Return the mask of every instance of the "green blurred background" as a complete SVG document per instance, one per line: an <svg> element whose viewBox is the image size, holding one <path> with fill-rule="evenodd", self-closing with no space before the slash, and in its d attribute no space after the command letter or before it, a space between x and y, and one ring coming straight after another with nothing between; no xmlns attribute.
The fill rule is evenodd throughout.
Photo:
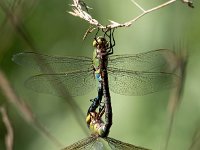
<svg viewBox="0 0 200 150"><path fill-rule="evenodd" d="M196 130L200 125L200 78L200 53L199 49L200 45L200 3L195 3L195 9L191 9L182 3L178 1L176 3L147 15L136 22L130 28L118 28L115 33L116 46L114 50L115 54L133 54L161 48L175 49L183 48L188 50L189 56L189 60L187 68L187 73L183 95L183 99L175 116L170 139L168 150L188 150L192 143L194 134ZM65 146L69 145L89 135L89 130L85 133L81 126L87 127L83 119L82 125L78 123L75 118L74 112L64 99L49 95L36 93L25 88L23 83L33 72L17 65L10 60L15 53L32 50L15 29L9 19L1 7L0 12L0 68L5 74L17 93L31 108L38 120L40 120L53 136L54 136ZM16 15L23 21L24 25L32 38L39 52L44 54L68 56L92 56L93 47L92 46L93 34L89 35L83 42L82 38L89 25L84 21L67 13L71 9L69 5L72 1L62 0L58 1L52 0L31 0L27 1L23 0L19 1L15 0L1 0L7 7L11 8L13 3L16 3L12 9L17 8ZM167 90L140 97L123 96L111 92L113 112L113 125L109 136L125 142L146 147L155 150L160 150L164 145L166 138L168 123L168 102L170 90ZM53 142L47 138L36 128L25 121L14 105L7 102L7 98L0 91L0 105L6 105L10 119L12 123L14 132L14 150L53 150L58 149ZM94 9L90 10L94 17L104 24L108 24L108 19L120 22L125 22L142 13L130 0L123 1L107 0L89 0L85 2ZM74 98L85 115L90 103L89 99L96 97L96 89L86 95ZM1 120L0 122L0 149L5 149L4 140L6 129ZM147 9L165 1L147 1L143 0L138 2ZM196 149L200 149L197 145Z"/></svg>

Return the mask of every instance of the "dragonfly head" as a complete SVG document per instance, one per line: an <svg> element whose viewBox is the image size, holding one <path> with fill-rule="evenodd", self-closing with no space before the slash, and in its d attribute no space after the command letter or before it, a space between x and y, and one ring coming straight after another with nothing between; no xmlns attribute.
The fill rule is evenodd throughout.
<svg viewBox="0 0 200 150"><path fill-rule="evenodd" d="M93 46L98 49L100 49L107 50L109 46L109 42L103 37L102 36L95 38L93 42Z"/></svg>

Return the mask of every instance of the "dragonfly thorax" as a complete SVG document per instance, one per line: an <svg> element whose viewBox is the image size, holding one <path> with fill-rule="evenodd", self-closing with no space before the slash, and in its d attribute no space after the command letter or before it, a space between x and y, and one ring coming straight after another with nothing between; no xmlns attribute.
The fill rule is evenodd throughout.
<svg viewBox="0 0 200 150"><path fill-rule="evenodd" d="M95 73L99 73L101 72L100 69L101 71L100 66L100 62L102 59L103 57L105 62L106 61L105 63L107 64L107 52L108 54L107 50L109 49L109 43L105 38L100 36L101 37L95 38L94 42L93 40L93 45L95 48L93 54L93 64L95 71Z"/></svg>

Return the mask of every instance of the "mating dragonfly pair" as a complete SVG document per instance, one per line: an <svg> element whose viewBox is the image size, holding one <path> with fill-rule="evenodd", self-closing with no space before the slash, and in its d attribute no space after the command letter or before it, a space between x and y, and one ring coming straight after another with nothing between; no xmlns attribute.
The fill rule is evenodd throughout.
<svg viewBox="0 0 200 150"><path fill-rule="evenodd" d="M107 141L111 149L122 149L147 150L147 149L122 142L112 138L108 137L109 131L112 124L112 110L109 89L115 93L123 95L144 95L175 86L175 81L179 79L173 72L175 69L170 61L174 60L175 55L172 51L165 49L160 49L134 55L108 55L112 53L112 48L105 38L106 37L99 37L94 40L93 45L95 48L92 59L87 57L67 57L51 56L30 52L19 53L13 56L13 61L20 65L31 67L41 72L40 74L33 76L26 80L25 86L37 92L54 94L55 95L62 96L62 94L56 91L54 86L59 87L59 86L64 87L71 96L79 96L87 93L97 86L96 82L98 81L98 96L93 101L88 110L86 121L88 126L93 132L91 136L65 148L65 150L78 149L76 150L85 149L103 149L103 144L97 140L102 138ZM102 120L103 115L105 115L105 124ZM102 102L102 97L104 97L104 102ZM93 77L95 73L96 79ZM98 107L99 111L97 112Z"/></svg>

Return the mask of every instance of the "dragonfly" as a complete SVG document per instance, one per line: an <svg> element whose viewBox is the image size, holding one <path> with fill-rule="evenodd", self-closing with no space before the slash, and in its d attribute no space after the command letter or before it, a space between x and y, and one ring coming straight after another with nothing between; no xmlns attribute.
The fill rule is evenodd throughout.
<svg viewBox="0 0 200 150"><path fill-rule="evenodd" d="M86 120L88 126L92 133L91 136L90 136L79 141L63 149L64 150L90 150L94 149L97 150L101 150L106 149L101 141L101 140L106 141L111 149L114 150L126 150L124 149L133 150L149 150L149 149L139 146L137 146L117 140L113 138L107 136L102 136L104 133L104 131L109 131L105 129L109 126L106 125L110 122L109 119L113 120L109 117L107 118L108 122L107 121L103 122L102 117L104 113L105 113L109 113L105 111L105 109L106 105L101 106L98 99L94 99L94 100L88 110ZM96 111L96 110L99 106L99 112ZM105 116L110 116L107 114L107 115L105 114Z"/></svg>
<svg viewBox="0 0 200 150"><path fill-rule="evenodd" d="M172 62L176 56L171 50L165 49L159 49L137 54L113 55L109 55L107 58L107 64L106 68L108 73L109 89L113 92L121 95L134 96L144 95L148 94L173 87L176 85L174 81L179 80L179 78L174 72L175 60L173 64ZM38 72L37 74L28 78L25 82L26 87L40 93L47 93L59 96L63 96L59 92L55 91L55 87L52 84L56 86L62 85L68 92L72 96L80 96L90 92L97 87L96 80L94 77L94 67L96 62L94 60L94 53L92 58L81 56L74 57L66 56L51 56L37 53L33 52L23 52L14 55L12 59L17 64L31 68Z"/></svg>
<svg viewBox="0 0 200 150"><path fill-rule="evenodd" d="M75 143L63 149L66 150L70 150L74 149L79 150L84 149L88 150L93 149L100 150L105 149L103 145L100 141L100 139L102 139L107 142L111 149L116 150L116 149L121 150L127 149L138 150L148 150L148 149L141 147L122 142L113 138L109 137L108 136L110 128L112 124L112 114L111 99L109 91L108 81L107 66L107 59L108 55L112 54L112 51L106 51L107 48L108 50L108 45L106 41L103 37L100 37L96 39L93 44L96 48L93 59L95 66L94 65L97 80L98 80L100 85L98 89L98 95L92 102L92 103L89 108L87 113L86 122L88 127L91 131L92 132L91 136ZM104 104L102 107L101 102L103 96L104 98ZM105 113L105 124L102 118L102 117ZM99 112L96 112L97 108L99 108Z"/></svg>
<svg viewBox="0 0 200 150"><path fill-rule="evenodd" d="M13 61L20 65L23 65L36 70L40 72L40 74L32 76L25 81L26 87L41 93L49 93L54 95L63 96L63 92L59 91L64 89L72 96L79 96L87 93L96 88L96 86L103 90L106 105L105 110L107 113L105 118L107 127L104 136L107 135L112 124L112 111L110 94L110 90L121 95L144 95L175 86L173 81L179 80L178 76L173 73L174 67L171 62L176 59L171 59L176 56L172 51L165 49L161 49L133 55L128 54L126 55L113 55L113 49L104 37L98 37L93 41L93 45L95 48L93 52L93 58L86 57L52 56L45 55L32 52L27 52L19 53L13 56ZM101 103L101 98L97 97ZM60 87L59 90L54 90Z"/></svg>
<svg viewBox="0 0 200 150"><path fill-rule="evenodd" d="M78 146L85 149L86 142L95 143L98 138L102 138L108 142L112 147L123 147L121 148L130 147L139 149L139 147L133 146L108 137L109 131L112 124L112 113L111 100L109 90L109 85L112 91L119 94L130 95L139 95L148 94L159 90L164 87L164 88L172 86L172 81L178 78L172 71L172 67L168 65L168 56L173 56L173 54L170 50L162 49L134 55L111 55L112 53L111 49L105 39L101 37L99 37L92 43L95 48L92 59L87 57L65 57L51 56L30 52L16 54L13 59L17 64L24 65L33 68L43 73L30 77L25 83L26 86L38 92L58 94L59 93L54 93L54 87L51 85L58 85L62 84L72 96L78 96L86 93L93 89L96 85L95 82L94 73L99 83L99 96L97 98L98 102L94 100L88 111L87 120L88 127L93 131L93 133L88 142L88 138L82 142L76 143L65 149L74 149ZM102 96L102 92L105 99L103 109L99 111L101 113L96 113L96 109L101 102ZM105 125L101 118L105 110ZM161 84L155 84L157 81L162 82ZM120 146L114 146L120 143ZM152 61L156 59L156 62ZM50 66L50 70L47 66ZM96 144L100 146L100 144Z"/></svg>

